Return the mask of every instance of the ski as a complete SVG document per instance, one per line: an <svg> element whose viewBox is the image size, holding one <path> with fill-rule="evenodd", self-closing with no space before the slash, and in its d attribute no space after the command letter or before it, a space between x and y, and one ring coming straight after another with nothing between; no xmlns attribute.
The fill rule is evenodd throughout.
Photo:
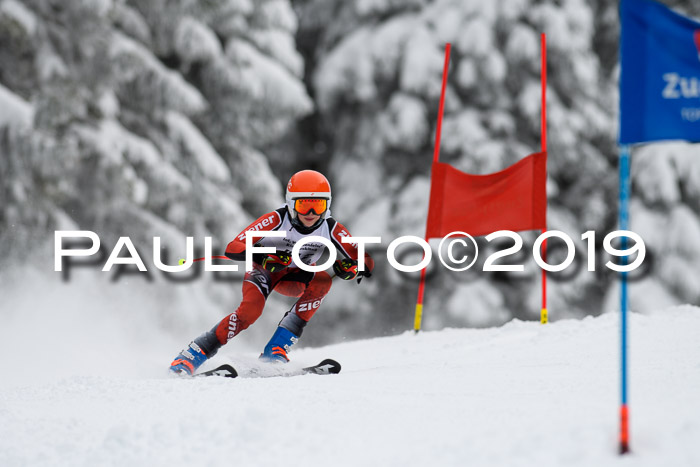
<svg viewBox="0 0 700 467"><path fill-rule="evenodd" d="M193 376L216 376L232 378L241 377L274 377L281 376L285 377L296 376L307 374L315 374L319 375L338 374L341 370L341 365L337 361L330 359L326 359L319 363L319 364L296 370L287 370L283 368L268 367L266 370L252 371L246 375L240 375L234 367L228 364L221 365L214 369L199 373ZM275 371L268 371L271 369Z"/></svg>
<svg viewBox="0 0 700 467"><path fill-rule="evenodd" d="M304 375L309 373L326 375L324 374L336 374L340 373L341 369L341 365L336 361L332 359L326 359L318 364L310 367L303 368L302 371Z"/></svg>
<svg viewBox="0 0 700 467"><path fill-rule="evenodd" d="M232 378L236 378L238 375L237 371L230 365L224 364L214 369L197 374L193 376L216 376Z"/></svg>

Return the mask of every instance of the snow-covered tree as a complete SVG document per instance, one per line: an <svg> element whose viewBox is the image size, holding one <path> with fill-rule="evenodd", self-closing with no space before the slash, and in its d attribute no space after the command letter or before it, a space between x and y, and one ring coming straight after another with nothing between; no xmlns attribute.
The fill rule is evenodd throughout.
<svg viewBox="0 0 700 467"><path fill-rule="evenodd" d="M540 148L540 32L548 34L548 228L562 230L575 239L588 229L596 232L599 245L606 233L616 229L618 34L617 2L602 0L500 0L489 2L454 0L301 0L291 3L286 0L0 0L0 256L3 270L33 254L50 255L54 229L96 230L107 246L123 235L148 248L155 234L174 249L182 249L184 236L213 236L222 247L250 219L282 203L282 185L293 172L305 168L322 169L330 178L334 192L333 212L356 235L381 235L386 243L403 234L423 236L445 43L453 43L443 126L441 160L469 173L484 174L502 169ZM699 149L695 144L649 145L634 152L631 227L643 236L650 252L644 277L633 284L632 309L656 303L700 302L700 292L694 281L700 249ZM540 302L539 272L529 260L524 274L449 273L438 266L430 281L426 297L426 327L495 325L512 318L537 319ZM348 336L403 331L411 326L418 277L394 272L379 249L377 274L360 285L337 284L316 320L321 328L346 320L340 332ZM562 281L549 280L551 318L596 314L615 307L616 275L586 272L584 266ZM700 16L697 1L669 0L665 3L688 15ZM537 233L524 233L528 251ZM220 307L230 304L212 287ZM581 241L577 260L585 262L585 247ZM316 333L306 343L332 339ZM550 242L552 261L562 252Z"/></svg>
<svg viewBox="0 0 700 467"><path fill-rule="evenodd" d="M502 0L493 2L447 0L398 2L387 0L365 0L353 2L307 0L296 3L300 19L299 46L314 65L306 79L318 105L313 132L322 138L329 157L327 166L336 187L334 208L350 218L350 230L392 239L407 234L423 236L445 43L453 43L441 143L441 160L471 174L495 173L540 148L540 32L548 36L548 228L562 230L575 239L588 230L596 231L600 251L603 236L617 227L617 43L619 31L616 2ZM522 275L450 273L440 272L427 288L426 326L498 324L514 317L529 319L538 317L540 304L539 275L530 261ZM636 203L632 218L632 228L660 207L665 211L659 220L676 232L692 230L699 220L694 198L678 186L692 186L696 146L691 145L675 156L664 156L664 150L651 145L633 161ZM554 317L596 314L614 306L608 299L615 289L616 275L588 273L585 269L561 282L550 279L549 305ZM395 281L390 274L378 273L379 287L364 289L364 318L409 326L417 287L416 281ZM675 256L649 267L652 280L661 280L671 296L696 303L698 298L690 276L695 252L690 256ZM657 209L645 202L647 186L666 186L666 193L656 193ZM666 245L650 241L656 256L666 254ZM633 299L633 306L641 307L647 297L642 289ZM675 2L672 6L692 11L691 2ZM679 210L668 224L669 203ZM578 261L585 261L585 248L579 243ZM666 195L665 205L658 205L659 195ZM383 310L381 317L374 317L375 310ZM686 251L679 246L671 246L672 250ZM683 274L687 280L672 279ZM356 305L348 299L348 308Z"/></svg>
<svg viewBox="0 0 700 467"><path fill-rule="evenodd" d="M0 184L0 252L5 266L44 246L51 255L54 230L81 229L96 231L106 245L114 245L118 237L127 236L150 252L151 238L160 235L167 246L182 250L185 236L213 236L220 249L249 221L282 202L281 185L272 173L265 152L296 119L308 113L313 105L302 83L303 61L293 47L297 18L287 0L156 1L98 0L1 0L0 5Z"/></svg>

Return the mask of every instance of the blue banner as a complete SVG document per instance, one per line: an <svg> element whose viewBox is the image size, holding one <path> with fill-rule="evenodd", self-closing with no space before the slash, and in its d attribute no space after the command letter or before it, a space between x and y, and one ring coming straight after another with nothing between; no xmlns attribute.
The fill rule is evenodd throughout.
<svg viewBox="0 0 700 467"><path fill-rule="evenodd" d="M621 31L620 46L620 128L619 143L624 144L677 139L700 142L700 23L673 11L661 4L650 0L622 0L620 4Z"/></svg>

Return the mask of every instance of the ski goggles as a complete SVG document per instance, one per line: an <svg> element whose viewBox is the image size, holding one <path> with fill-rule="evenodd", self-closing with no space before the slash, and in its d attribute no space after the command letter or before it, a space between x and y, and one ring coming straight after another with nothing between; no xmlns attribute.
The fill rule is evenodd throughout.
<svg viewBox="0 0 700 467"><path fill-rule="evenodd" d="M294 200L294 209L298 214L303 215L308 215L312 211L317 215L323 214L327 209L327 200L320 198L301 198Z"/></svg>

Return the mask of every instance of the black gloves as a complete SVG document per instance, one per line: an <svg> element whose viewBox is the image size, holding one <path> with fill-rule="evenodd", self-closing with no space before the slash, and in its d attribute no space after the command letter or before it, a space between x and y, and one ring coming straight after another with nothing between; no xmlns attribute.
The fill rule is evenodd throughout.
<svg viewBox="0 0 700 467"><path fill-rule="evenodd" d="M352 259L347 258L347 259L338 260L334 263L333 268L336 276L344 280L351 280L358 276L358 268L357 261Z"/></svg>
<svg viewBox="0 0 700 467"><path fill-rule="evenodd" d="M290 265L292 261L291 254L287 252L277 252L279 253L269 254L263 259L262 264L263 268L272 273L278 272L284 269Z"/></svg>
<svg viewBox="0 0 700 467"><path fill-rule="evenodd" d="M357 261L350 258L345 259L337 260L333 265L333 270L336 276L344 280L350 280L358 278L358 284L363 277L370 277L371 273L367 270L359 273ZM275 273L281 271L292 263L291 253L285 251L267 255L262 261L263 268L271 273Z"/></svg>

